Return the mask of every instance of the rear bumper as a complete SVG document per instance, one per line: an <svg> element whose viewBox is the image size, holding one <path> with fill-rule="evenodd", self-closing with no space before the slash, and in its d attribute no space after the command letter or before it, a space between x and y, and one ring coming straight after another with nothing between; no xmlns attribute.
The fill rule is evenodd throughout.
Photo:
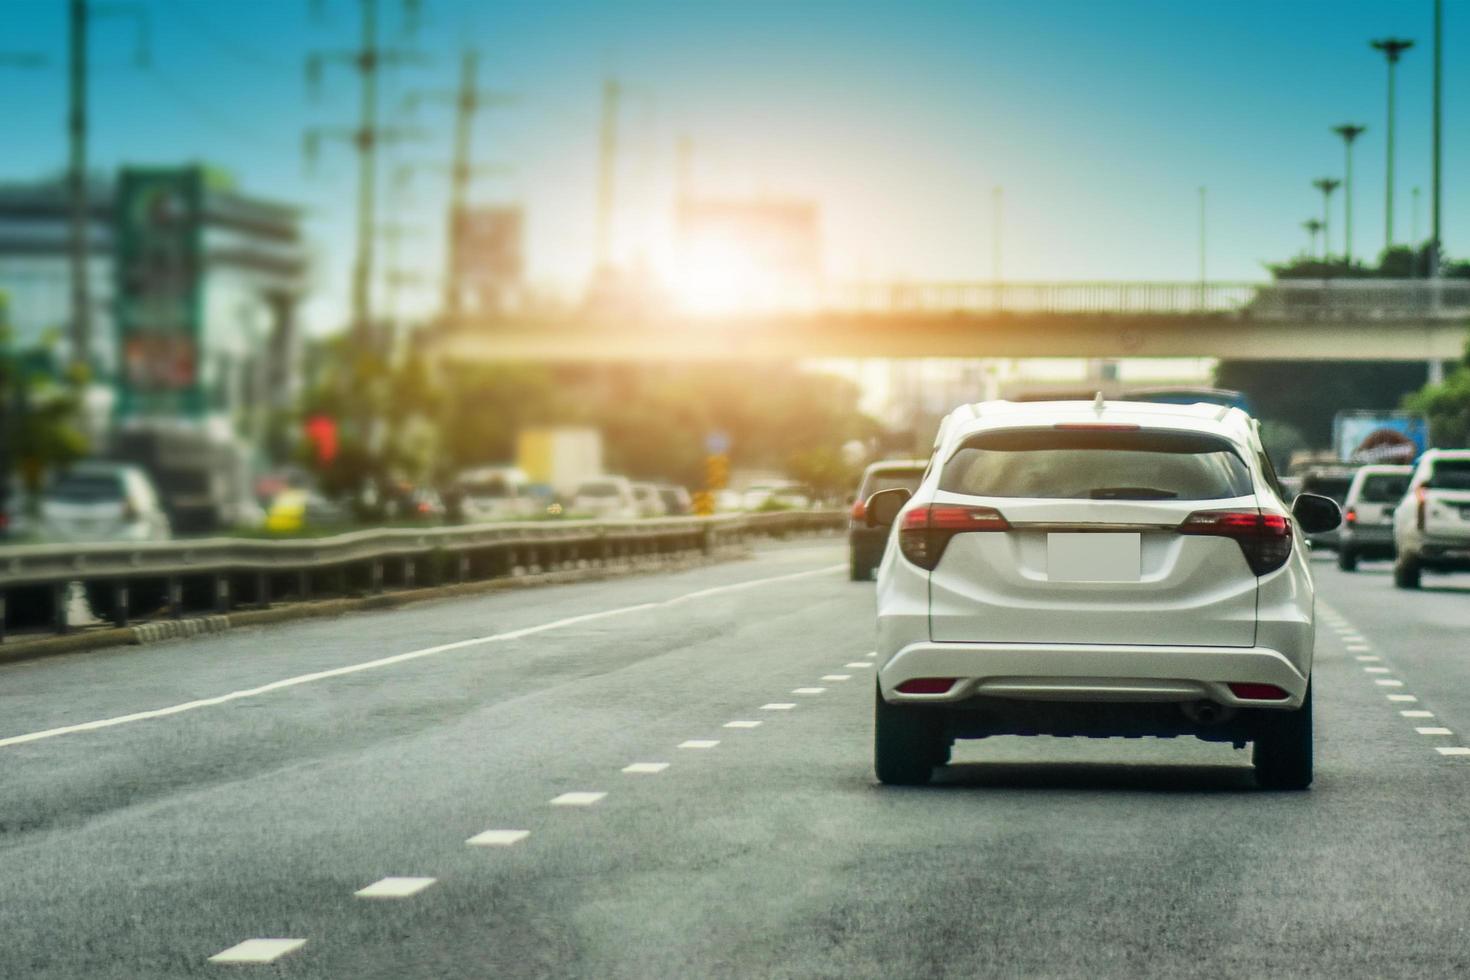
<svg viewBox="0 0 1470 980"><path fill-rule="evenodd" d="M1295 708L1301 706L1309 681L1282 652L1261 647L1201 647L1039 644L948 643L918 642L899 649L881 668L878 682L886 702L956 704L978 697L1075 702L1190 702L1208 700L1223 705L1258 708ZM1231 682L1270 683L1288 692L1289 699L1277 701L1249 701L1236 698L1226 685ZM946 694L901 694L895 689L909 679L936 677L959 678Z"/></svg>

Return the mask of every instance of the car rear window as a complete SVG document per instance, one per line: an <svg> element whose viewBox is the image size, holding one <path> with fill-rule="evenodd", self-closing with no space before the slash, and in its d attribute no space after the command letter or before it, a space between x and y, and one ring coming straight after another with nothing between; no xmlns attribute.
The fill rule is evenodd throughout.
<svg viewBox="0 0 1470 980"><path fill-rule="evenodd" d="M864 499L879 491L899 488L916 491L923 476L923 469L910 469L908 470L884 470L871 473L867 476L859 496Z"/></svg>
<svg viewBox="0 0 1470 980"><path fill-rule="evenodd" d="M1434 489L1470 490L1470 460L1455 460L1444 459L1435 461L1428 485Z"/></svg>
<svg viewBox="0 0 1470 980"><path fill-rule="evenodd" d="M47 496L54 501L69 503L85 504L121 501L125 495L123 482L120 476L111 474L85 474L73 473L63 477L48 491Z"/></svg>
<svg viewBox="0 0 1470 980"><path fill-rule="evenodd" d="M1228 441L1210 435L1186 432L1031 429L1013 429L978 434L965 441L944 465L940 481L941 490L977 496L1065 499L1190 500L1225 499L1253 493L1249 469Z"/></svg>
<svg viewBox="0 0 1470 980"><path fill-rule="evenodd" d="M1410 479L1410 475L1383 474L1366 476L1358 495L1361 501L1371 503L1397 503L1406 494Z"/></svg>
<svg viewBox="0 0 1470 980"><path fill-rule="evenodd" d="M1330 497L1340 505L1344 502L1352 481L1350 476L1337 477L1333 476L1319 476L1310 474L1303 478L1302 492Z"/></svg>

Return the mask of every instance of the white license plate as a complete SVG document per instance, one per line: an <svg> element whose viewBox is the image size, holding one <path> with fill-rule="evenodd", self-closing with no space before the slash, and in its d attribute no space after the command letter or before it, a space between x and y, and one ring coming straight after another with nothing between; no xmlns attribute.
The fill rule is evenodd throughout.
<svg viewBox="0 0 1470 980"><path fill-rule="evenodd" d="M1137 533L1050 533L1047 537L1047 560L1048 580L1055 582L1138 582L1141 576L1141 535Z"/></svg>

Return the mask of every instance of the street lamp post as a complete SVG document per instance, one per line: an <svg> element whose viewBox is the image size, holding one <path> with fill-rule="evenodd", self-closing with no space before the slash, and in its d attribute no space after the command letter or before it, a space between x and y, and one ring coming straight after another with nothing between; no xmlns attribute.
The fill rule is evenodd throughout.
<svg viewBox="0 0 1470 980"><path fill-rule="evenodd" d="M1353 184L1352 177L1352 147L1356 138L1366 130L1366 126L1353 124L1343 124L1332 128L1333 132L1342 137L1345 147L1345 175L1344 182L1345 232L1344 264L1349 267L1352 263L1353 234L1352 217Z"/></svg>
<svg viewBox="0 0 1470 980"><path fill-rule="evenodd" d="M1333 191L1342 183L1339 179L1324 177L1313 180L1312 185L1323 194L1323 215L1322 222L1323 244L1323 257L1326 261L1330 256L1330 197Z"/></svg>
<svg viewBox="0 0 1470 980"><path fill-rule="evenodd" d="M1394 240L1393 231L1395 99L1395 69L1403 52L1413 47L1415 42L1411 39L1389 37L1370 41L1370 46L1385 55L1388 69L1386 142L1387 146L1385 224L1385 248L1391 248Z"/></svg>

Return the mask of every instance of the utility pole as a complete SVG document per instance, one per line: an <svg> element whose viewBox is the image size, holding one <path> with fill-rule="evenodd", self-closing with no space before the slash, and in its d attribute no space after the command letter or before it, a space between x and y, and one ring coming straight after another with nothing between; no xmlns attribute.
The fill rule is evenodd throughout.
<svg viewBox="0 0 1470 980"><path fill-rule="evenodd" d="M91 364L91 305L88 269L89 235L89 208L86 182L87 150L87 76L88 0L70 0L68 51L69 69L67 130L69 148L67 178L69 221L68 245L71 303L70 340L72 363L83 366Z"/></svg>
<svg viewBox="0 0 1470 980"><path fill-rule="evenodd" d="M1308 232L1309 238L1309 255L1315 256L1318 252L1317 245L1317 236L1323 229L1323 225L1321 221L1315 218L1302 222L1302 227Z"/></svg>
<svg viewBox="0 0 1470 980"><path fill-rule="evenodd" d="M1325 177L1314 180L1311 184L1323 194L1323 217L1322 221L1323 243L1323 257L1326 261L1330 256L1330 213L1329 206L1331 193L1342 183L1339 179Z"/></svg>
<svg viewBox="0 0 1470 980"><path fill-rule="evenodd" d="M419 101L435 101L453 105L456 109L452 160L449 166L450 190L447 230L446 269L443 304L446 317L457 320L463 306L463 289L457 273L462 267L462 224L472 182L476 177L506 173L508 168L500 165L477 165L473 162L475 117L480 111L516 104L517 98L510 93L480 89L477 82L479 53L467 48L462 54L459 87L453 91L440 90L410 93L405 105L411 110Z"/></svg>
<svg viewBox="0 0 1470 980"><path fill-rule="evenodd" d="M600 135L600 150L596 229L596 258L598 272L604 272L609 268L611 261L614 208L616 157L617 152L619 104L621 97L621 86L616 78L607 78L603 84Z"/></svg>
<svg viewBox="0 0 1470 980"><path fill-rule="evenodd" d="M1411 241L1413 245L1413 249L1417 254L1420 238L1420 228L1421 188L1416 185L1411 190L1412 201L1411 216Z"/></svg>
<svg viewBox="0 0 1470 980"><path fill-rule="evenodd" d="M1441 269L1441 186L1443 98L1443 0L1435 0L1434 7L1433 92L1433 125L1431 209L1430 278L1439 278Z"/></svg>
<svg viewBox="0 0 1470 980"><path fill-rule="evenodd" d="M1384 54L1387 62L1387 115L1386 138L1387 146L1385 224L1385 249L1391 248L1394 242L1393 225L1395 108L1395 70L1403 52L1413 47L1415 43L1412 39L1389 37L1370 41L1370 46Z"/></svg>
<svg viewBox="0 0 1470 980"><path fill-rule="evenodd" d="M1352 218L1353 185L1352 176L1352 149L1355 139L1366 131L1366 126L1353 124L1343 124L1332 128L1334 132L1343 139L1345 148L1344 204L1345 208L1345 238L1344 261L1346 266L1351 266L1353 241Z"/></svg>
<svg viewBox="0 0 1470 980"><path fill-rule="evenodd" d="M381 69L409 64L422 64L427 60L416 52L380 46L378 39L378 0L359 0L361 12L361 42L357 50L312 53L306 63L308 86L314 91L320 82L323 66L329 62L347 64L360 75L359 124L355 129L311 127L305 135L305 149L309 164L314 162L320 140L324 136L350 142L358 153L358 186L356 251L352 272L351 301L351 327L355 338L360 342L366 339L372 324L372 293L377 186L376 171L378 145L421 136L420 132L394 127L380 127L378 120L378 77ZM411 18L416 14L418 5L414 0L403 0L404 13Z"/></svg>

